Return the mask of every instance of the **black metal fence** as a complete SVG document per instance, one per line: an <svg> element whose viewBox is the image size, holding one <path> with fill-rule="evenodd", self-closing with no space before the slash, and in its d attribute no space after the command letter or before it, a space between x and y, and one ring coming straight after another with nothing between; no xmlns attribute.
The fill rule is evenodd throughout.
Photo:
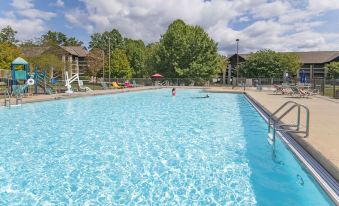
<svg viewBox="0 0 339 206"><path fill-rule="evenodd" d="M192 87L197 86L208 87L212 86L223 87L227 86L234 87L272 87L273 89L273 85L280 85L287 82L280 78L240 78L231 80L228 84L223 84L220 79L208 79L210 80L195 78L152 78L134 78L130 79L116 78L111 78L110 81L108 79L96 78L98 79L83 80L84 86L89 88L93 90L100 90L104 89L102 82L103 82L109 87L113 87L111 82L115 82L120 85L123 86L125 82L129 82L132 86L190 86ZM334 98L339 98L339 79L313 79L308 83L312 89L317 89L321 95L328 96ZM64 80L57 80L52 86L53 92L58 93L63 93L66 91L65 82ZM4 78L0 78L0 95L4 93L9 88L11 84L11 80ZM77 80L72 83L72 90L76 91L80 91ZM44 88L39 87L37 93L41 94L45 92Z"/></svg>

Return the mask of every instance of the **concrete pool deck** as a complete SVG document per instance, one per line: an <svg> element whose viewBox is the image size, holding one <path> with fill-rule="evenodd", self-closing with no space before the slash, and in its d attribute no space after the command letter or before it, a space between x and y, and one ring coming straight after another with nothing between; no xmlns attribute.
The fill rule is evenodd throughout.
<svg viewBox="0 0 339 206"><path fill-rule="evenodd" d="M311 155L331 173L334 178L338 181L339 177L339 127L337 123L339 115L339 101L325 97L317 96L306 98L294 98L284 95L275 95L270 91L262 91L262 92L246 89L246 94L265 110L268 114L272 113L284 103L291 100L304 105L310 109L310 137L304 138L300 135L294 135L294 139L300 143ZM150 87L141 87L126 89L118 89L98 90L91 92L76 92L71 95L62 93L49 95L30 96L23 98L22 103L26 103L46 101L81 97L102 95L146 90L164 88L162 87ZM245 93L241 88L235 89L227 87L209 87L204 89L208 92L222 92ZM293 112L289 115L287 115L283 122L286 123L291 123L296 121L296 113ZM176 87L179 88L190 88L201 89L205 87ZM12 104L15 104L15 98L11 98ZM1 101L2 106L4 101L2 98ZM304 119L302 118L302 124Z"/></svg>

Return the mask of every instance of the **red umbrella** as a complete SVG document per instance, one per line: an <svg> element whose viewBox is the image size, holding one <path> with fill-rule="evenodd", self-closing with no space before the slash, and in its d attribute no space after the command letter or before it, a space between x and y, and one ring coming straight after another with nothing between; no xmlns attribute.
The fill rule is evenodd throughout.
<svg viewBox="0 0 339 206"><path fill-rule="evenodd" d="M162 78L163 76L161 74L157 73L155 74L150 77L157 78Z"/></svg>

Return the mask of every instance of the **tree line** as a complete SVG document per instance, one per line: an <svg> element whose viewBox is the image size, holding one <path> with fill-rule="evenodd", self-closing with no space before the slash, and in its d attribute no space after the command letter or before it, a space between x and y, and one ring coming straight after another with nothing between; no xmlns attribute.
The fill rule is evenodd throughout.
<svg viewBox="0 0 339 206"><path fill-rule="evenodd" d="M90 39L87 58L88 68L86 75L96 77L109 76L119 78L147 78L155 73L159 73L168 78L192 78L209 79L217 76L225 71L228 63L227 58L218 53L218 44L199 26L189 25L180 19L172 22L168 27L167 31L162 35L159 41L147 44L141 40L137 40L125 37L116 29L99 33L95 33L90 36ZM239 72L240 76L249 78L258 77L268 78L275 77L281 78L285 72L289 72L294 77L301 66L300 60L296 54L290 53L281 53L270 50L260 50L251 54L249 58L234 70ZM8 26L0 30L0 69L9 69L11 61L21 55L21 48L36 48L48 46L83 46L83 42L79 41L74 37L69 37L61 32L49 31L34 40L30 40L19 43L15 37L17 32ZM32 57L24 57L33 65L38 65L47 68L56 68L63 69L63 64L60 58L53 54L44 54ZM335 78L339 77L339 63L331 63L326 66L329 76Z"/></svg>
<svg viewBox="0 0 339 206"><path fill-rule="evenodd" d="M217 76L226 65L227 59L218 53L218 45L201 27L189 25L181 20L176 20L169 25L167 32L163 34L158 42L147 44L141 40L126 38L116 29L99 33L95 33L91 35L88 49L89 51L87 59L88 63L87 75L96 77L107 76L122 78L148 78L152 74L157 72L168 78L195 78L208 79ZM79 41L75 37L70 37L60 32L49 31L36 40L31 40L19 43L15 38L16 32L9 26L2 29L0 33L0 68L9 69L9 64L13 59L21 54L20 48L28 47L35 48L33 47L53 46L57 45L64 46L83 46L83 42ZM49 66L60 66L56 57L52 54L27 58L37 64L48 66L48 59L51 59ZM109 69L109 62L111 67Z"/></svg>

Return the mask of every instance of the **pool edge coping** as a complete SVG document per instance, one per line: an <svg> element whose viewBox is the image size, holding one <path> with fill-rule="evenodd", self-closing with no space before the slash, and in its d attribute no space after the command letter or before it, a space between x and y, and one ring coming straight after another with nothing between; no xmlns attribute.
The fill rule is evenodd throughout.
<svg viewBox="0 0 339 206"><path fill-rule="evenodd" d="M315 179L321 187L327 194L334 203L334 204L339 205L339 185L337 181L333 175L328 170L318 159L319 158L325 159L327 164L331 163L323 156L321 157L315 158L309 150L311 146L310 145L306 148L297 140L299 137L282 132L278 131L278 135L283 141L293 154L307 169L308 171ZM244 95L247 100L256 110L262 117L268 123L268 118L271 113L262 105L251 96L245 92L238 92ZM318 151L317 155L321 155Z"/></svg>

